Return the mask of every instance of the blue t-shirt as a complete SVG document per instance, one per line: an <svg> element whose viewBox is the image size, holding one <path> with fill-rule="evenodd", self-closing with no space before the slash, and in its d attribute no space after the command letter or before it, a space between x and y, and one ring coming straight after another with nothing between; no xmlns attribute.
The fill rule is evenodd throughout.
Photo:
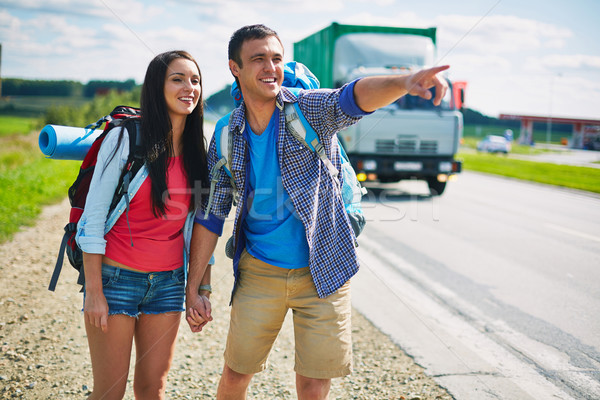
<svg viewBox="0 0 600 400"><path fill-rule="evenodd" d="M249 179L250 193L248 198L249 210L243 225L246 237L246 250L255 257L269 264L288 269L308 267L309 250L304 226L294 209L290 196L283 187L277 149L277 136L280 110L276 109L266 129L260 136L251 131L250 125L246 122L250 166Z"/></svg>

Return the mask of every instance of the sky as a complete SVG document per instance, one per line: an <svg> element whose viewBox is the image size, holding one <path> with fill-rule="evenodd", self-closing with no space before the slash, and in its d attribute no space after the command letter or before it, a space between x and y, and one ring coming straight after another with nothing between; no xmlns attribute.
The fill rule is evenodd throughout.
<svg viewBox="0 0 600 400"><path fill-rule="evenodd" d="M333 23L414 27L437 27L437 64L450 64L448 79L467 81L466 106L495 118L501 113L558 117L600 119L600 0L464 0L459 1L349 0L280 0L276 1L130 0L0 0L0 42L2 46L1 77L52 80L134 80L141 84L148 64L157 53L175 49L187 50L195 57L201 69L205 97L219 90L232 81L227 62L227 44L232 33L241 26L262 23L277 31L284 44L286 61L293 60L293 43Z"/></svg>

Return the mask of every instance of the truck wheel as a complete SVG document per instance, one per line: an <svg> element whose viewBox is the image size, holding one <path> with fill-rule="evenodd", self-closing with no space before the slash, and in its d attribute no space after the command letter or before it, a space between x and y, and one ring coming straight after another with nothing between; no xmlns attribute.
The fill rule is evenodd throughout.
<svg viewBox="0 0 600 400"><path fill-rule="evenodd" d="M437 196L441 195L444 191L446 186L446 182L440 182L434 177L430 178L427 178L427 183L429 187L431 196Z"/></svg>

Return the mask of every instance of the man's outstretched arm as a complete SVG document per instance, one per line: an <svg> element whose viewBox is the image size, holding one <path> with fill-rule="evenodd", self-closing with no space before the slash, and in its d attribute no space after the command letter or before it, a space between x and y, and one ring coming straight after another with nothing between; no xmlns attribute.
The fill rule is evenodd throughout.
<svg viewBox="0 0 600 400"><path fill-rule="evenodd" d="M439 105L446 92L448 85L445 79L441 76L441 72L448 69L448 65L421 70L411 74L401 75L372 76L360 79L354 86L354 95L356 103L364 112L371 112L392 103L401 97L407 94L419 96L426 99L430 99L432 95L429 89L434 87L436 95L432 102L436 105Z"/></svg>

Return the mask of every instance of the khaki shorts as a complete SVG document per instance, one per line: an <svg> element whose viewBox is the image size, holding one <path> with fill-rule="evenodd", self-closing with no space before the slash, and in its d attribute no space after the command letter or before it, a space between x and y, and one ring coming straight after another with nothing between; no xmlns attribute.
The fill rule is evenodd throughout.
<svg viewBox="0 0 600 400"><path fill-rule="evenodd" d="M276 267L261 261L244 251L239 262L240 277L232 304L230 325L226 348L224 355L226 364L234 371L244 374L253 374L266 369L268 355L279 332L288 309L292 309L295 341L295 372L307 378L327 379L349 375L352 371L351 310L350 285L348 281L335 293L323 299L318 296L308 267L300 269L288 269Z"/></svg>

